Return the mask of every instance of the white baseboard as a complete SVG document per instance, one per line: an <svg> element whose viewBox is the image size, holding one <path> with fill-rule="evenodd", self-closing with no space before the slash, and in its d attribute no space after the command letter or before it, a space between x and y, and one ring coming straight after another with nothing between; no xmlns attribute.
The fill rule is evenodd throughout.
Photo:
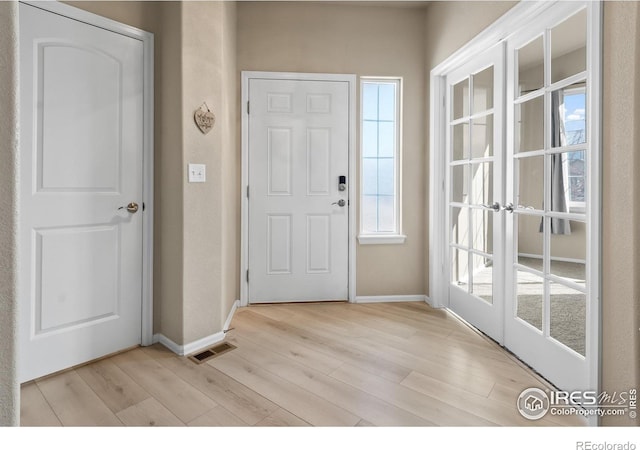
<svg viewBox="0 0 640 450"><path fill-rule="evenodd" d="M223 341L225 337L225 332L228 330L234 315L240 304L239 300L236 300L233 304L228 316L223 327L223 331L218 332L184 345L177 344L159 332L153 336L153 342L162 344L170 350L181 356L189 355L201 349Z"/></svg>
<svg viewBox="0 0 640 450"><path fill-rule="evenodd" d="M233 304L226 320L223 327L223 332L226 332L225 333L229 330L231 322L236 311L240 306L240 300L236 300Z"/></svg>
<svg viewBox="0 0 640 450"><path fill-rule="evenodd" d="M427 296L423 295L391 295L387 296L356 296L354 303L380 303L403 302L428 302Z"/></svg>

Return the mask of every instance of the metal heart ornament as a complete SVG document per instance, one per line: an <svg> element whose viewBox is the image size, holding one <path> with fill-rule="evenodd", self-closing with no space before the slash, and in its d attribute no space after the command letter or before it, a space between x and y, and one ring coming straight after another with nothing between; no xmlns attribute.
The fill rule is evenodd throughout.
<svg viewBox="0 0 640 450"><path fill-rule="evenodd" d="M205 110L201 107L195 111L194 116L195 123L203 134L207 134L213 127L215 123L215 116L209 109Z"/></svg>

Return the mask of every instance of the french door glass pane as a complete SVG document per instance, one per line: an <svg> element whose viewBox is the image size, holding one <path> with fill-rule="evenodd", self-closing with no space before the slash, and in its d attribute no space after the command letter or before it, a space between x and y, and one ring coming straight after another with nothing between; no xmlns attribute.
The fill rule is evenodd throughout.
<svg viewBox="0 0 640 450"><path fill-rule="evenodd" d="M465 247L469 247L469 219L468 221L469 208L465 208L451 207L451 236L450 238L451 242Z"/></svg>
<svg viewBox="0 0 640 450"><path fill-rule="evenodd" d="M490 205L493 201L493 162L485 162L487 163L473 164L471 166L471 176L472 194L473 196L472 203L478 205Z"/></svg>
<svg viewBox="0 0 640 450"><path fill-rule="evenodd" d="M586 255L586 223L577 221L570 221L570 226L571 234L551 234L550 243L550 273L556 276L586 287L585 281L586 275L585 267Z"/></svg>
<svg viewBox="0 0 640 450"><path fill-rule="evenodd" d="M473 243L473 248L488 254L493 254L493 218L496 213L492 211L484 209L472 209L472 230L471 234Z"/></svg>
<svg viewBox="0 0 640 450"><path fill-rule="evenodd" d="M492 114L478 118L472 120L472 135L471 139L472 143L472 158L481 158L493 156L494 150L493 127L493 115Z"/></svg>
<svg viewBox="0 0 640 450"><path fill-rule="evenodd" d="M587 15L586 8L558 25L551 30L551 79L552 83L556 82L586 70L586 46L587 24Z"/></svg>
<svg viewBox="0 0 640 450"><path fill-rule="evenodd" d="M550 284L550 336L583 356L585 355L586 306L586 298L585 294L559 283L551 283Z"/></svg>
<svg viewBox="0 0 640 450"><path fill-rule="evenodd" d="M452 95L453 96L452 101L453 108L452 109L452 119L455 120L469 115L469 80L468 78L454 85Z"/></svg>
<svg viewBox="0 0 640 450"><path fill-rule="evenodd" d="M543 37L540 36L523 47L517 50L518 70L518 96L524 95L532 91L538 90L544 86L544 52Z"/></svg>
<svg viewBox="0 0 640 450"><path fill-rule="evenodd" d="M493 65L473 76L473 114L481 113L490 109L493 108L493 98L494 74Z"/></svg>
<svg viewBox="0 0 640 450"><path fill-rule="evenodd" d="M463 123L452 126L452 140L453 144L452 153L452 161L461 160L465 160L469 158L469 123Z"/></svg>
<svg viewBox="0 0 640 450"><path fill-rule="evenodd" d="M584 208L584 203L587 199L585 186L586 178L586 152L582 150L578 151L566 152L550 155L551 167L551 181L550 185L551 193L550 211L566 213L571 212L571 206L581 204Z"/></svg>
<svg viewBox="0 0 640 450"><path fill-rule="evenodd" d="M516 153L539 150L544 149L544 97L540 96L533 99L516 105L516 109L515 113L517 122L516 125L516 136L515 149Z"/></svg>
<svg viewBox="0 0 640 450"><path fill-rule="evenodd" d="M472 292L475 296L480 298L491 304L493 303L493 260L477 254L472 254L473 272L473 281Z"/></svg>
<svg viewBox="0 0 640 450"><path fill-rule="evenodd" d="M523 271L517 271L516 279L517 285L517 317L528 323L542 332L543 305L544 295L544 279L536 275Z"/></svg>
<svg viewBox="0 0 640 450"><path fill-rule="evenodd" d="M535 156L533 157L527 157L516 159L518 178L518 191L516 197L516 202L519 208L542 210L544 198L544 156Z"/></svg>
<svg viewBox="0 0 640 450"><path fill-rule="evenodd" d="M517 245L515 248L517 249L516 261L520 264L543 273L543 233L539 231L543 216L519 214L513 219L517 221L517 237L516 235Z"/></svg>
<svg viewBox="0 0 640 450"><path fill-rule="evenodd" d="M451 280L453 284L462 287L466 290L468 287L469 274L468 259L468 252L455 248L451 248Z"/></svg>
<svg viewBox="0 0 640 450"><path fill-rule="evenodd" d="M451 201L459 203L467 203L469 196L468 178L469 166L467 164L463 165L451 166L452 179L451 182Z"/></svg>

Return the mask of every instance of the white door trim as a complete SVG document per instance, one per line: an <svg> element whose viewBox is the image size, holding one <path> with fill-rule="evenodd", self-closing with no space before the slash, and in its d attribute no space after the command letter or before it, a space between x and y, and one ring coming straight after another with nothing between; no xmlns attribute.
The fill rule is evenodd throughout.
<svg viewBox="0 0 640 450"><path fill-rule="evenodd" d="M294 80L321 81L334 81L347 82L349 86L349 144L348 155L350 184L353 188L349 189L349 227L348 234L349 238L348 251L348 302L354 302L356 298L356 238L357 234L355 213L357 208L356 195L356 154L355 150L356 138L355 132L356 118L356 75L346 74L329 74L247 71L243 71L241 85L241 107L242 111L241 134L241 157L242 161L241 186L241 236L240 287L240 306L248 306L248 283L246 275L249 265L249 226L248 222L249 214L249 207L247 195L247 188L249 180L249 170L248 166L249 156L249 115L247 106L249 99L249 83L251 79Z"/></svg>
<svg viewBox="0 0 640 450"><path fill-rule="evenodd" d="M154 164L154 35L150 33L112 20L56 1L37 2L37 1L21 1L21 2L49 12L126 36L141 41L143 45L143 68L144 72L143 113L144 128L143 133L143 222L142 300L141 345L146 346L153 344L153 224L154 210L153 206Z"/></svg>
<svg viewBox="0 0 640 450"><path fill-rule="evenodd" d="M543 2L521 2L510 10L468 43L431 71L430 76L430 147L429 154L430 168L429 197L429 242L431 251L429 256L430 304L435 307L448 308L448 278L444 276L448 271L444 264L449 243L442 239L446 232L445 215L441 212L446 210L444 169L446 164L445 143L445 112L446 74L467 62L475 55L516 33L551 8L558 8L561 1ZM601 263L592 263L601 261L601 182L602 122L601 112L602 68L602 2L585 1L578 3L571 2L559 7L576 9L583 3L591 12L587 38L590 84L588 98L588 108L591 113L590 146L595 148L590 151L591 163L588 167L590 202L586 214L591 227L587 235L588 251L587 260L592 262L587 268L590 279L590 300L587 308L591 310L590 319L591 332L587 337L587 347L592 349L588 370L589 386L599 392L601 385ZM598 425L599 419L593 415L589 420L590 425Z"/></svg>

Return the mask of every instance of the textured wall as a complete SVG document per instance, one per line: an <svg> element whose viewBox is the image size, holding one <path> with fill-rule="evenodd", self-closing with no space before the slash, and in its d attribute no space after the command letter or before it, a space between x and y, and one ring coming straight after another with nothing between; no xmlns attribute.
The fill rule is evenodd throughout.
<svg viewBox="0 0 640 450"><path fill-rule="evenodd" d="M640 156L638 152L640 138L640 2L604 2L603 83L603 140L602 163L603 186L602 237L602 388L609 392L626 390L640 387L640 308L638 301L640 290L640 250L636 240L640 234ZM604 418L603 424L621 426L634 424L628 416ZM636 420L634 425L640 425L640 420Z"/></svg>
<svg viewBox="0 0 640 450"><path fill-rule="evenodd" d="M403 245L357 245L357 295L376 295L425 294L426 269L425 264L426 179L424 143L425 111L424 10L419 8L406 8L342 5L337 2L318 4L299 2L239 2L238 7L238 70L252 70L355 74L359 76L402 76L404 81L403 136L403 232L408 237ZM359 183L352 180L351 188L359 188ZM356 148L359 155L359 141Z"/></svg>
<svg viewBox="0 0 640 450"><path fill-rule="evenodd" d="M16 168L18 151L18 115L17 92L18 87L17 68L17 10L18 6L16 2L0 2L0 87L0 162L0 344L0 426L17 425L19 418L19 392L16 369L17 344L16 339L17 305L16 284L16 240L17 206L15 189L17 172Z"/></svg>

